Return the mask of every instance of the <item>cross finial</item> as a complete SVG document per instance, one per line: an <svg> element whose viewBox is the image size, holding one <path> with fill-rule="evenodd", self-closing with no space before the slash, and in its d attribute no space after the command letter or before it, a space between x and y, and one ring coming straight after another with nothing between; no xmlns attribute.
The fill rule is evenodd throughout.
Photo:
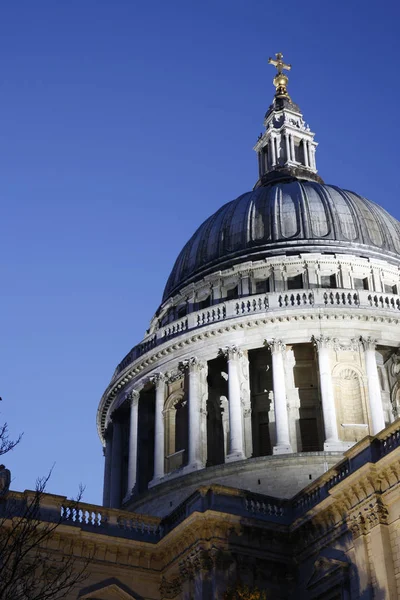
<svg viewBox="0 0 400 600"><path fill-rule="evenodd" d="M277 68L278 74L281 74L283 70L287 70L290 71L291 69L291 65L283 62L283 54L281 53L276 53L275 56L276 56L276 60L275 60L270 57L268 61L269 64L271 64Z"/></svg>
<svg viewBox="0 0 400 600"><path fill-rule="evenodd" d="M276 60L269 57L268 63L273 65L277 70L277 74L274 78L273 82L276 88L276 96L279 97L284 96L289 98L287 90L288 77L283 73L283 70L291 70L291 65L283 62L283 53L276 53Z"/></svg>

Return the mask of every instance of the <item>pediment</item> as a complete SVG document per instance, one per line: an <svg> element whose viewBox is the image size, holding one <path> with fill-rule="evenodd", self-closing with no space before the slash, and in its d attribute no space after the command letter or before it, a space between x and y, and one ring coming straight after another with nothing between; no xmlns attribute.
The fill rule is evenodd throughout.
<svg viewBox="0 0 400 600"><path fill-rule="evenodd" d="M79 600L140 600L139 596L133 594L127 587L116 580L106 580L108 581L101 582L83 590L81 592L78 596Z"/></svg>
<svg viewBox="0 0 400 600"><path fill-rule="evenodd" d="M335 576L343 574L343 571L349 567L349 563L347 561L336 558L321 556L314 562L314 569L312 574L308 582L307 587L309 589L316 586L325 580L335 575Z"/></svg>

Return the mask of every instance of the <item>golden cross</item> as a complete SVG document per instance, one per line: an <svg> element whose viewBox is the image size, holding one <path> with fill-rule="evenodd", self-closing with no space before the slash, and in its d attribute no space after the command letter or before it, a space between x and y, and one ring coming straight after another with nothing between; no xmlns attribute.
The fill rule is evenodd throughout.
<svg viewBox="0 0 400 600"><path fill-rule="evenodd" d="M284 69L290 71L291 69L291 65L283 62L283 54L281 53L276 53L276 60L275 60L270 57L268 61L269 64L271 64L276 67L277 70L280 75Z"/></svg>

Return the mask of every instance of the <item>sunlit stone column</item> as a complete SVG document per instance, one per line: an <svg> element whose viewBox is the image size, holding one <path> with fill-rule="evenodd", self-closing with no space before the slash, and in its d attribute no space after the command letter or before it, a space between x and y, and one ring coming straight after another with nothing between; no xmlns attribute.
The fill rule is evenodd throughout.
<svg viewBox="0 0 400 600"><path fill-rule="evenodd" d="M154 457L154 470L153 481L154 483L164 476L165 453L164 426L164 414L165 392L165 376L161 373L157 373L150 379L155 386L155 434Z"/></svg>
<svg viewBox="0 0 400 600"><path fill-rule="evenodd" d="M187 378L188 400L188 441L189 439L188 463L187 470L196 470L204 467L201 460L200 437L200 409L201 405L200 398L201 389L200 382L200 371L205 368L205 365L195 357L192 357L179 363L179 369L184 372Z"/></svg>
<svg viewBox="0 0 400 600"><path fill-rule="evenodd" d="M270 349L272 356L272 368L273 386L274 404L276 431L276 445L273 449L273 454L293 453L290 441L286 391L283 355L285 351L285 344L280 340L274 339L270 341L265 340L265 345Z"/></svg>
<svg viewBox="0 0 400 600"><path fill-rule="evenodd" d="M128 464L127 487L126 499L129 499L133 493L134 493L137 479L137 452L138 430L138 408L140 392L136 390L133 390L128 394L127 399L130 404L130 419L129 442L129 455Z"/></svg>
<svg viewBox="0 0 400 600"><path fill-rule="evenodd" d="M295 162L295 148L294 141L294 137L291 133L290 138L291 152L292 158L292 162Z"/></svg>
<svg viewBox="0 0 400 600"><path fill-rule="evenodd" d="M290 146L289 133L287 132L284 133L285 138L286 152L286 162L290 162Z"/></svg>
<svg viewBox="0 0 400 600"><path fill-rule="evenodd" d="M110 484L110 507L115 508L119 508L121 504L121 487L122 483L121 479L122 475L122 424L115 415L112 418L113 437L112 442L111 471Z"/></svg>
<svg viewBox="0 0 400 600"><path fill-rule="evenodd" d="M328 451L341 449L342 445L338 436L337 420L332 376L330 358L330 349L332 345L332 340L328 337L322 335L318 337L313 336L312 341L317 350L319 370L320 386L325 434L324 450Z"/></svg>
<svg viewBox="0 0 400 600"><path fill-rule="evenodd" d="M303 140L303 148L305 164L306 167L309 167L309 148L308 141L304 140Z"/></svg>
<svg viewBox="0 0 400 600"><path fill-rule="evenodd" d="M103 449L105 459L104 470L103 500L103 507L110 507L110 488L111 468L112 446L112 426L113 425L109 424L104 433L105 445Z"/></svg>
<svg viewBox="0 0 400 600"><path fill-rule="evenodd" d="M361 337L361 341L364 349L365 364L368 384L370 410L372 425L372 435L376 434L385 428L384 414L381 393L380 385L377 366L375 353L376 341L370 337L366 338Z"/></svg>
<svg viewBox="0 0 400 600"><path fill-rule="evenodd" d="M272 135L270 139L270 144L272 155L272 166L275 166L276 164L276 154L275 139Z"/></svg>
<svg viewBox="0 0 400 600"><path fill-rule="evenodd" d="M243 420L240 390L240 377L239 373L240 363L239 363L242 353L237 346L232 346L219 349L219 353L227 359L228 367L228 397L229 419L230 451L226 458L226 462L231 461L240 460L245 458L244 452L243 435Z"/></svg>

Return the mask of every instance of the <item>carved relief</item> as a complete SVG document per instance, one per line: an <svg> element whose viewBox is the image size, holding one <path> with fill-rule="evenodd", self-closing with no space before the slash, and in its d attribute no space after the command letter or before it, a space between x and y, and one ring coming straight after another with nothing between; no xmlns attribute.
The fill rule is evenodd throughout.
<svg viewBox="0 0 400 600"><path fill-rule="evenodd" d="M264 344L271 352L273 354L280 352L285 352L286 348L286 347L285 343L281 340L277 339L273 339L271 340L266 340L265 339Z"/></svg>
<svg viewBox="0 0 400 600"><path fill-rule="evenodd" d="M365 338L361 336L360 338L360 342L362 343L364 350L365 351L375 351L377 340L369 336L370 337Z"/></svg>
<svg viewBox="0 0 400 600"><path fill-rule="evenodd" d="M196 357L191 357L191 358L184 360L179 363L178 368L182 373L184 373L192 371L199 371L205 368L205 363L201 361Z"/></svg>
<svg viewBox="0 0 400 600"><path fill-rule="evenodd" d="M239 347L235 345L231 345L233 346L226 346L222 348L219 349L218 355L223 357L228 360L232 360L241 358L243 355L243 353Z"/></svg>
<svg viewBox="0 0 400 600"><path fill-rule="evenodd" d="M315 348L319 351L323 349L329 349L333 347L334 343L334 342L330 337L322 335L318 336L313 335L311 339L311 341Z"/></svg>

